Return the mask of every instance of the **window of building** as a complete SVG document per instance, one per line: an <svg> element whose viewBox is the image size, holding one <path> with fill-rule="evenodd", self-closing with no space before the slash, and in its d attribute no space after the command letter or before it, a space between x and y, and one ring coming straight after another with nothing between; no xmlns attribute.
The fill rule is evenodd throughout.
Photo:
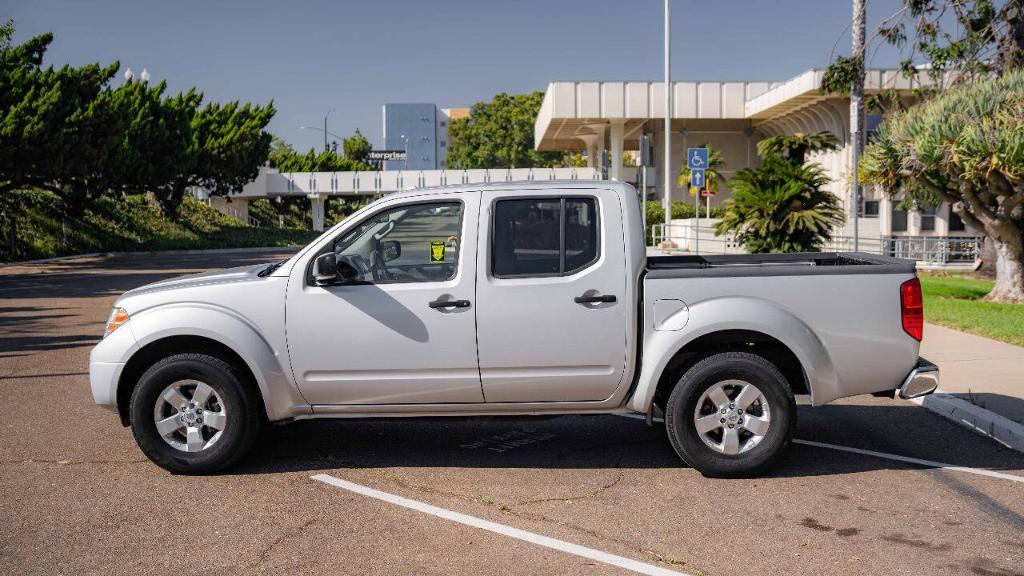
<svg viewBox="0 0 1024 576"><path fill-rule="evenodd" d="M444 128L445 127L447 126L447 122L443 120L441 121L440 122L440 127Z"/></svg>
<svg viewBox="0 0 1024 576"><path fill-rule="evenodd" d="M876 200L869 200L864 202L863 216L866 218L878 218L879 216L880 202Z"/></svg>
<svg viewBox="0 0 1024 576"><path fill-rule="evenodd" d="M446 141L440 141L440 147L445 148L446 146Z"/></svg>
<svg viewBox="0 0 1024 576"><path fill-rule="evenodd" d="M921 226L921 231L935 231L935 219L936 211L935 207L921 206L920 210Z"/></svg>
<svg viewBox="0 0 1024 576"><path fill-rule="evenodd" d="M908 212L905 210L899 209L894 204L892 211L892 219L891 230L894 232L906 232L908 229Z"/></svg>
<svg viewBox="0 0 1024 576"><path fill-rule="evenodd" d="M534 276L556 276L574 273L587 267L598 259L599 230L596 198L534 198L528 199L501 200L496 203L492 225L492 273L499 277Z"/></svg>
<svg viewBox="0 0 1024 576"><path fill-rule="evenodd" d="M965 231L966 229L965 223L963 221L956 213L950 210L949 215L949 231Z"/></svg>

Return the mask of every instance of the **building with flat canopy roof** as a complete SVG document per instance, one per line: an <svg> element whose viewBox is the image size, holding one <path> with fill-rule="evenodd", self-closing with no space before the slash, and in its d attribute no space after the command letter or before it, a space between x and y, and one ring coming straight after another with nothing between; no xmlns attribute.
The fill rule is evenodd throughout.
<svg viewBox="0 0 1024 576"><path fill-rule="evenodd" d="M685 162L687 148L708 144L721 151L725 166L719 171L727 181L736 171L759 164L756 146L760 140L779 134L812 133L827 130L836 135L842 144L839 150L811 155L808 160L821 164L831 178L830 190L842 199L848 214L852 215L850 113L849 98L821 93L820 86L824 70L810 70L787 81L680 81L672 83L671 143L673 164L668 188L673 201L692 200L688 190L677 185L678 168ZM650 156L657 170L649 171L648 199L663 199L666 187L660 163L664 156L664 82L634 81L556 81L549 84L535 123L535 148L544 151L585 151L591 167L603 148L609 150L609 178L623 180L623 151L638 150L640 135L649 134L653 150ZM860 235L863 248L880 249L886 237L973 238L979 234L969 229L945 205L908 213L900 202L867 185L862 196ZM901 98L911 102L917 82L904 77L899 70L873 69L866 73L865 94L894 89ZM869 138L882 119L878 114L867 114L865 129ZM732 195L726 182L710 205L719 205ZM852 217L838 236L852 238Z"/></svg>

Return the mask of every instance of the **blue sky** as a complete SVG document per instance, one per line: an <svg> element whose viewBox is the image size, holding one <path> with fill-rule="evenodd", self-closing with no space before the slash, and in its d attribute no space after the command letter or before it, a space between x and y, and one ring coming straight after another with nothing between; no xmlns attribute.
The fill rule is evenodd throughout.
<svg viewBox="0 0 1024 576"><path fill-rule="evenodd" d="M278 111L270 130L302 149L322 145L322 133L300 129L302 125L322 126L324 114L332 107L329 130L346 137L358 127L375 145L381 141L381 105L388 102L433 102L443 107L467 106L501 92L542 91L550 80L656 80L662 78L662 0L549 0L319 1L127 0L5 0L0 9L0 19L14 18L17 41L49 30L56 34L47 63L119 62L137 72L146 66L155 80L166 79L172 91L198 86L211 100L275 101ZM784 80L812 67L824 67L838 39L840 53L849 53L850 0L674 0L672 78L702 80ZM898 0L868 0L869 35L877 21L895 11ZM895 66L899 57L890 49L882 49L875 55L872 66Z"/></svg>

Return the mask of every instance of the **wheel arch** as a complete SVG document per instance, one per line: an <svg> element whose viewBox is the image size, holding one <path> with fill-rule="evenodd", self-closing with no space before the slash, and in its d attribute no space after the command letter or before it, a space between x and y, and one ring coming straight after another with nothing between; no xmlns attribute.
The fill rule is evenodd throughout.
<svg viewBox="0 0 1024 576"><path fill-rule="evenodd" d="M217 307L193 304L164 306L132 314L130 323L136 342L118 378L116 397L118 411L123 423L127 424L128 403L138 379L147 368L160 359L173 354L191 352L215 355L236 367L256 390L268 420L272 421L285 419L300 413L309 413L309 407L289 377L290 371L281 361L287 362L287 354L279 354L255 327L230 311Z"/></svg>
<svg viewBox="0 0 1024 576"><path fill-rule="evenodd" d="M682 329L674 331L648 331L643 368L634 393L628 404L629 409L647 413L658 394L662 394L676 382L683 371L700 359L714 353L729 351L746 351L761 355L778 366L795 392L811 394L813 405L833 399L839 383L828 352L809 326L787 311L766 300L748 297L722 297L704 301L690 307L689 320Z"/></svg>

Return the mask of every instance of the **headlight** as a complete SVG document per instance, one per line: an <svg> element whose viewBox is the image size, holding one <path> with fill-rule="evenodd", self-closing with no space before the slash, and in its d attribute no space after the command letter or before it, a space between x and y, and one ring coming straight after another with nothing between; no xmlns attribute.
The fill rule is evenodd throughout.
<svg viewBox="0 0 1024 576"><path fill-rule="evenodd" d="M121 308L114 308L111 313L106 324L104 335L106 337L129 320L128 312Z"/></svg>

